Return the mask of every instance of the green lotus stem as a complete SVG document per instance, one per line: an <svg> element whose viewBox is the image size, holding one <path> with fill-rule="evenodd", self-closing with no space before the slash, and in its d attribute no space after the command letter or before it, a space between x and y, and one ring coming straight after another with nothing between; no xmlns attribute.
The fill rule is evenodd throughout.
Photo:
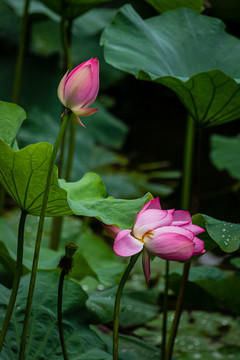
<svg viewBox="0 0 240 360"><path fill-rule="evenodd" d="M59 246L60 240L63 224L63 217L53 217L52 222L51 230L50 245L50 249L54 250L58 250Z"/></svg>
<svg viewBox="0 0 240 360"><path fill-rule="evenodd" d="M200 137L197 138L198 142L197 151L195 151L196 134L200 134L200 131L196 132L196 126L194 119L189 115L187 120L186 137L184 155L183 177L182 198L182 203L181 208L185 210L190 211L196 212L197 210L199 195L199 181L200 159ZM165 360L171 360L174 346L175 339L177 334L183 307L184 296L188 280L191 263L190 261L185 263L183 269L183 274L181 280L180 288L177 300L175 313L174 318L170 332L166 352ZM195 178L197 182L194 182L194 187L192 185L193 159L195 166ZM194 208L192 207L194 202Z"/></svg>
<svg viewBox="0 0 240 360"><path fill-rule="evenodd" d="M71 55L69 43L69 34L71 33L70 29L71 27L71 23L70 21L69 26L66 26L66 21L64 13L64 10L63 10L60 24L61 38L62 45L64 57L64 67L71 71L73 67L72 61L71 59Z"/></svg>
<svg viewBox="0 0 240 360"><path fill-rule="evenodd" d="M125 271L123 275L119 284L115 300L114 312L113 327L113 360L118 360L118 336L119 324L119 320L120 302L123 290L126 282L132 269L133 268L141 253L141 252L137 254L133 256L132 255L130 262Z"/></svg>
<svg viewBox="0 0 240 360"><path fill-rule="evenodd" d="M64 335L62 319L62 303L63 287L65 275L68 275L71 270L72 270L73 262L73 258L72 258L78 247L75 243L69 242L65 244L65 256L62 257L58 265L58 267L62 269L61 274L59 279L58 294L58 326L63 356L64 360L68 360L68 355L65 342Z"/></svg>
<svg viewBox="0 0 240 360"><path fill-rule="evenodd" d="M165 360L171 360L172 358L173 349L175 340L177 334L178 328L180 321L181 316L183 307L183 303L185 291L188 279L189 272L191 263L189 262L184 264L183 274L181 280L180 288L177 300L175 314L171 329L167 346L166 351L166 355Z"/></svg>
<svg viewBox="0 0 240 360"><path fill-rule="evenodd" d="M70 43L69 39L70 37L72 24L69 20L67 27L66 22L64 15L64 9L61 14L63 14L60 23L61 39L64 56L64 67L71 71L73 67L71 59L71 55L69 43ZM66 167L65 180L70 182L70 178L74 154L75 142L76 122L72 119L70 122L70 131L68 143L68 153ZM54 217L52 221L52 225L50 243L50 248L56 251L59 247L60 239L62 230L63 222L63 217ZM59 176L61 178L64 159L64 154L66 147L66 136L64 136L64 140L62 143L59 160Z"/></svg>
<svg viewBox="0 0 240 360"><path fill-rule="evenodd" d="M25 222L27 214L25 211L22 211L21 214L18 231L18 235L17 256L16 265L14 279L11 293L4 320L1 333L0 334L0 354L2 349L7 332L10 323L11 317L15 303L17 295L20 279L22 272L23 247L24 241L24 232Z"/></svg>
<svg viewBox="0 0 240 360"><path fill-rule="evenodd" d="M13 85L11 101L14 103L18 103L20 89L22 74L23 62L24 58L24 54L26 46L27 31L28 21L28 11L30 0L26 0L25 2L24 11L22 19L20 37L17 57L14 80ZM3 213L3 212L5 201L5 197L6 193L4 188L0 185L0 217Z"/></svg>
<svg viewBox="0 0 240 360"><path fill-rule="evenodd" d="M163 308L163 314L162 333L161 354L161 359L165 360L164 359L165 357L166 343L167 325L167 320L168 300L168 296L169 278L169 262L170 261L166 260L165 275L165 287L164 291Z"/></svg>
<svg viewBox="0 0 240 360"><path fill-rule="evenodd" d="M71 115L71 111L68 111L63 118L63 120L57 137L54 145L53 150L50 161L49 166L43 200L41 212L39 220L34 255L30 282L27 303L26 310L23 327L21 341L20 345L19 360L23 360L25 355L26 341L30 318L32 304L34 291L37 272L38 262L41 243L42 236L45 217L51 184L53 171L57 155L58 150L60 145L69 119Z"/></svg>
<svg viewBox="0 0 240 360"><path fill-rule="evenodd" d="M187 121L186 137L185 142L184 156L183 173L182 194L181 205L181 209L189 211L190 205L191 196L192 184L192 174L193 156L194 152L195 130L195 123L193 118L189 115Z"/></svg>
<svg viewBox="0 0 240 360"><path fill-rule="evenodd" d="M64 335L62 321L62 298L63 286L65 275L66 274L65 269L62 269L59 281L58 292L58 327L59 331L60 339L62 350L64 360L69 360L68 355L64 338Z"/></svg>
<svg viewBox="0 0 240 360"><path fill-rule="evenodd" d="M27 31L28 23L28 16L29 16L28 12L30 0L25 0L24 12L23 14L21 27L21 31L17 58L13 87L12 94L12 102L17 103L18 103L20 89L22 74L24 55L25 50L26 46Z"/></svg>
<svg viewBox="0 0 240 360"><path fill-rule="evenodd" d="M4 215L3 214L4 207L5 203L5 190L1 184L0 185L0 216Z"/></svg>

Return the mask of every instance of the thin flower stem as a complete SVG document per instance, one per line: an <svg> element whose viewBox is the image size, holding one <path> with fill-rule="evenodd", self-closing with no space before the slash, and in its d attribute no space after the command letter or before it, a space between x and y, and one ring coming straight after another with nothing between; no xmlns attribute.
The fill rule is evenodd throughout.
<svg viewBox="0 0 240 360"><path fill-rule="evenodd" d="M61 38L62 46L64 57L64 68L71 71L73 67L71 58L70 45L71 30L72 22L68 21L68 26L66 26L66 21L64 15L64 9L62 12L62 16L60 24ZM73 118L70 121L70 131L68 143L68 154L67 159L65 180L70 182L70 178L73 160L75 144L75 131L76 123ZM56 251L59 247L61 233L63 225L63 217L54 217L52 221L52 225L50 241L50 248ZM66 136L64 136L60 152L59 163L59 177L62 177L63 170L64 155L66 148Z"/></svg>
<svg viewBox="0 0 240 360"><path fill-rule="evenodd" d="M200 185L199 181L200 173L200 136L195 135L200 135L200 131L196 131L196 124L194 120L191 116L188 116L186 135L185 149L184 154L183 178L182 197L182 203L181 208L189 211L196 212L197 210L199 198L199 191ZM177 333L183 307L184 296L188 280L191 263L190 261L184 264L180 287L176 305L176 309L170 333L166 351L166 356L164 360L171 360L174 346L174 344ZM193 160L195 165L194 178L194 184L192 180L193 167ZM198 144L195 150L195 142Z"/></svg>
<svg viewBox="0 0 240 360"><path fill-rule="evenodd" d="M12 92L12 102L17 103L18 103L20 89L22 74L24 55L25 50L26 46L27 33L28 21L28 16L29 16L28 12L30 0L25 0L24 12L23 14L21 27L21 31L17 58L13 87Z"/></svg>
<svg viewBox="0 0 240 360"><path fill-rule="evenodd" d="M63 268L59 279L58 294L58 327L59 331L60 339L62 350L64 360L68 360L68 356L65 342L64 335L62 320L62 299L63 287L65 274L65 269Z"/></svg>
<svg viewBox="0 0 240 360"><path fill-rule="evenodd" d="M130 262L125 271L123 275L119 284L115 300L114 312L113 327L113 360L118 360L118 336L119 324L119 320L120 302L122 293L126 282L132 269L133 268L141 253L141 252L137 254L133 256L132 255Z"/></svg>
<svg viewBox="0 0 240 360"><path fill-rule="evenodd" d="M18 231L18 235L17 256L16 265L14 279L11 293L4 320L1 333L0 334L0 354L2 349L7 332L10 322L12 313L16 299L20 280L20 278L22 274L22 266L23 252L24 236L24 232L25 222L27 214L24 210L21 213Z"/></svg>
<svg viewBox="0 0 240 360"><path fill-rule="evenodd" d="M52 176L58 150L63 137L63 135L66 129L67 124L71 114L70 110L64 117L57 137L54 145L53 150L50 161L45 190L43 200L41 212L39 220L34 255L30 282L27 303L26 310L23 327L21 341L20 345L19 360L23 360L25 355L26 341L30 318L32 304L35 284L37 272L38 262L40 250L42 236L45 217L51 184Z"/></svg>
<svg viewBox="0 0 240 360"><path fill-rule="evenodd" d="M68 28L66 25L66 20L64 15L64 11L63 11L60 24L61 38L62 45L64 57L64 67L71 71L73 67L71 57L71 55L69 43L69 34L70 32L71 22Z"/></svg>
<svg viewBox="0 0 240 360"><path fill-rule="evenodd" d="M73 256L75 252L76 252L78 247L75 243L70 242L66 242L68 243L65 243L65 254L66 255L61 258L59 263L57 267L61 269L61 274L59 279L58 292L58 326L60 339L62 350L64 360L68 360L68 357L64 335L62 319L62 305L63 291L63 287L65 275L68 275L71 270L72 270L73 264Z"/></svg>
<svg viewBox="0 0 240 360"><path fill-rule="evenodd" d="M22 74L23 62L24 58L24 54L26 46L27 31L28 23L28 11L30 0L26 0L25 2L24 11L22 19L20 37L18 51L14 77L12 93L11 100L14 103L18 103L20 89ZM5 199L6 193L4 187L0 185L0 217L3 213L3 211L5 203Z"/></svg>
<svg viewBox="0 0 240 360"><path fill-rule="evenodd" d="M191 263L189 262L184 264L183 275L182 275L180 287L177 301L176 306L175 314L171 329L167 346L166 351L166 355L165 360L171 360L173 351L174 343L177 333L181 315L183 306L183 303L185 291L188 279L189 272Z"/></svg>
<svg viewBox="0 0 240 360"><path fill-rule="evenodd" d="M54 217L52 220L51 234L50 241L50 248L53 250L58 250L59 246L60 240L63 224L63 217Z"/></svg>
<svg viewBox="0 0 240 360"><path fill-rule="evenodd" d="M3 214L3 212L5 204L5 195L6 193L4 188L0 183L0 216L4 215Z"/></svg>
<svg viewBox="0 0 240 360"><path fill-rule="evenodd" d="M161 354L161 359L163 359L164 360L165 356L166 347L166 343L167 325L167 319L168 297L169 279L169 262L170 261L166 260L165 275L165 287L164 291L163 310L163 314L162 333Z"/></svg>
<svg viewBox="0 0 240 360"><path fill-rule="evenodd" d="M190 205L191 196L192 184L192 171L193 159L194 151L195 129L195 125L194 120L189 114L187 121L186 135L185 144L184 154L183 175L182 192L181 207L184 211L185 210L189 211Z"/></svg>
<svg viewBox="0 0 240 360"><path fill-rule="evenodd" d="M61 39L65 62L65 66L70 72L73 68L73 64L72 63L70 47L72 22L70 20L66 25L65 14L64 9L63 9L61 21L60 25L61 27ZM73 118L72 118L70 122L70 126L69 133L70 131L68 142L68 153L67 160L65 177L66 181L70 181L71 172L73 160L74 150L75 144L76 122Z"/></svg>

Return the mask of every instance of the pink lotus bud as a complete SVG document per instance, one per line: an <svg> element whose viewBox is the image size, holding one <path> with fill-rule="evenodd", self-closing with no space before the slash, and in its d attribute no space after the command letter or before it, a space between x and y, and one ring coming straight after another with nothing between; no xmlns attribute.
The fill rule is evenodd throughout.
<svg viewBox="0 0 240 360"><path fill-rule="evenodd" d="M64 106L66 108L72 111L75 116L75 120L84 126L78 116L88 116L94 113L99 109L95 108L89 108L96 98L99 88L99 62L97 58L92 58L89 60L84 62L78 66L69 73L67 72L63 77L59 84L58 89L58 97L60 101Z"/></svg>

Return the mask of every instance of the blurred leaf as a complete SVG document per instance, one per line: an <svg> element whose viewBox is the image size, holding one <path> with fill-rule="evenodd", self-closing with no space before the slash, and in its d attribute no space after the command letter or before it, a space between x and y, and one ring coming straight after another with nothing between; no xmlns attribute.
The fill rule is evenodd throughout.
<svg viewBox="0 0 240 360"><path fill-rule="evenodd" d="M104 47L105 60L115 67L133 75L138 79L158 82L171 88L178 96L191 115L200 126L214 126L237 119L240 115L240 94L239 90L240 72L238 64L240 60L240 40L226 33L224 29L224 24L219 20L198 14L188 9L183 9L167 12L161 15L143 21L130 5L125 5L120 9L112 22L103 32L101 42Z"/></svg>
<svg viewBox="0 0 240 360"><path fill-rule="evenodd" d="M91 118L87 125L87 129L89 134L93 139L107 147L114 149L119 149L123 146L128 130L128 126L121 121L113 115L103 106L96 101L95 103L99 110L95 115L95 116Z"/></svg>
<svg viewBox="0 0 240 360"><path fill-rule="evenodd" d="M99 281L103 284L107 286L111 286L116 284L124 268L124 265L121 258L116 255L113 250L104 240L89 229L84 231L77 237L75 237L74 241L77 242L79 250L80 250L87 260L91 268L97 274Z"/></svg>
<svg viewBox="0 0 240 360"><path fill-rule="evenodd" d="M198 280L198 284L213 297L216 303L218 308L222 309L226 309L233 314L240 315L239 302L238 294L240 290L240 277L228 277L224 279L218 281L206 280Z"/></svg>
<svg viewBox="0 0 240 360"><path fill-rule="evenodd" d="M64 14L65 18L69 19L73 19L86 12L90 10L91 8L96 7L101 4L107 2L112 1L110 0L65 0L63 6L63 3L58 1L59 0L38 0L41 2L51 9L53 11L60 15Z"/></svg>
<svg viewBox="0 0 240 360"><path fill-rule="evenodd" d="M199 280L205 279L212 280L217 280L215 281L221 280L226 278L227 276L223 271L217 268L209 266L192 266L190 270L189 281L192 282ZM173 273L179 273L181 276L182 274L182 269L176 270L176 269L171 272Z"/></svg>
<svg viewBox="0 0 240 360"><path fill-rule="evenodd" d="M61 42L59 28L60 25L50 20L44 21L34 22L32 26L30 47L33 54L44 56L49 56L55 53L61 53Z"/></svg>
<svg viewBox="0 0 240 360"><path fill-rule="evenodd" d="M211 136L211 149L210 156L211 160L218 170L227 170L231 176L235 179L240 180L240 134L234 137L228 137L220 135L215 134Z"/></svg>
<svg viewBox="0 0 240 360"><path fill-rule="evenodd" d="M232 259L231 258L230 263L239 269L240 269L240 257L237 257Z"/></svg>
<svg viewBox="0 0 240 360"><path fill-rule="evenodd" d="M170 3L169 0L145 0L150 4L160 13L162 13L166 11L172 10L183 7L188 8L197 12L201 12L203 9L203 0L172 0Z"/></svg>
<svg viewBox="0 0 240 360"><path fill-rule="evenodd" d="M4 219L0 217L0 262L12 277L14 275L15 271L17 252L17 237ZM73 257L73 268L69 275L69 277L73 278L79 281L88 276L92 277L99 282L96 272L93 270L85 256L81 251L77 251ZM52 270L56 270L61 257L64 255L64 250L54 251L41 245L40 259L39 257L38 269L47 271ZM25 274L31 271L34 254L35 236L37 230L35 225L34 233L31 232L31 242L27 239L26 233L31 225L31 221L27 218L25 229L25 236L23 256L23 262L22 273ZM64 232L68 231L68 238L65 240L71 240L71 237L74 237L74 241L76 239L75 228L73 229L74 222L72 218L67 218L64 227ZM69 229L68 228L67 223L71 223ZM15 217L17 223L19 219ZM47 234L49 237L49 229ZM122 272L122 265L120 270ZM76 223L80 222L75 220Z"/></svg>
<svg viewBox="0 0 240 360"><path fill-rule="evenodd" d="M134 337L125 335L119 334L119 360L160 360L160 352L158 348ZM105 333L97 331L96 328L97 333L106 344L107 346L108 352L112 353L112 337L111 337Z"/></svg>
<svg viewBox="0 0 240 360"><path fill-rule="evenodd" d="M81 37L97 35L98 34L108 25L114 16L116 12L116 10L115 9L105 8L94 8L96 9L92 9L76 19L74 22L73 27L73 34L79 37L81 33Z"/></svg>
<svg viewBox="0 0 240 360"><path fill-rule="evenodd" d="M119 317L120 326L127 328L136 327L143 324L157 316L158 310L158 306L146 301L146 291L138 292L134 291L124 290L121 300L120 311L120 319ZM117 290L117 286L106 290L96 292L90 295L86 303L90 316L91 321L102 324L113 320L113 314L115 298ZM135 296L137 292L138 297Z"/></svg>
<svg viewBox="0 0 240 360"><path fill-rule="evenodd" d="M199 309L211 310L216 311L217 309L226 311L231 314L240 315L239 302L238 294L240 290L240 277L236 276L230 276L219 280L197 279L193 281L189 281L185 296L185 301L188 302L194 306L194 308ZM181 276L176 274L170 274L170 288L177 294L179 290Z"/></svg>
<svg viewBox="0 0 240 360"><path fill-rule="evenodd" d="M6 102L0 101L0 115L1 113L0 122L0 138L10 146L13 146L13 144L19 129L22 123L26 118L26 114L24 110L20 107L15 104Z"/></svg>
<svg viewBox="0 0 240 360"><path fill-rule="evenodd" d="M15 268L17 253L17 237L12 231L3 218L0 218L0 245L1 249L0 256L0 262L13 276L15 272ZM41 249L39 261L38 268L44 270L56 269L61 256L61 252L57 252L43 247ZM34 254L34 246L30 247L31 246L24 245L23 260L23 265L22 270L23 274L30 272L32 267L32 262Z"/></svg>
<svg viewBox="0 0 240 360"><path fill-rule="evenodd" d="M56 21L60 18L53 12L44 5L37 0L31 0L29 4L28 13L31 14L43 14L52 19ZM2 0L5 2L13 9L17 16L22 17L24 12L25 0Z"/></svg>
<svg viewBox="0 0 240 360"><path fill-rule="evenodd" d="M199 360L220 359L224 360L228 358L237 360L239 356L239 347L235 345L237 343L240 334L239 329L239 318L227 315L222 312L186 311L182 313L176 341L174 345L174 359L188 360L199 359ZM145 328L141 328L134 330L135 334L144 338L149 343L160 345L161 343L161 333L162 313L157 318L147 323ZM168 327L170 329L174 315L174 311L169 311L168 322Z"/></svg>
<svg viewBox="0 0 240 360"><path fill-rule="evenodd" d="M74 254L73 259L73 266L72 270L69 275L70 276L75 279L79 281L83 279L84 277L89 276L94 278L99 281L97 273L91 268L85 256L79 251L78 251Z"/></svg>
<svg viewBox="0 0 240 360"><path fill-rule="evenodd" d="M138 197L147 192L147 191L151 192L155 196L159 196L163 197L172 194L174 190L174 184L166 184L161 181L161 183L151 181L151 174L147 175L140 172L132 172L134 171L113 173L106 172L99 170L100 173L108 192L109 193L118 198L124 197L129 198L134 197Z"/></svg>
<svg viewBox="0 0 240 360"><path fill-rule="evenodd" d="M15 265L16 255L17 241L16 237L11 230L7 225L3 218L0 218L0 262L5 269L13 276L15 272ZM24 266L22 270L23 274L27 272L27 270Z"/></svg>
<svg viewBox="0 0 240 360"><path fill-rule="evenodd" d="M13 12L9 5L9 1L4 0L0 2L0 15L1 19L0 26L0 35L2 42L5 46L9 46L10 44L14 44L15 46L18 42L20 33L20 20L18 16ZM14 24L14 26L11 25Z"/></svg>
<svg viewBox="0 0 240 360"><path fill-rule="evenodd" d="M74 161L73 165L71 179L75 181L89 171L99 171L100 168L107 165L120 163L118 156L111 150L103 147L103 145L114 149L118 149L122 146L129 128L118 119L113 116L102 106L95 102L96 106L100 109L98 112L84 122L88 130L77 128L76 132ZM30 121L21 128L20 135L20 139L24 145L41 141L47 141L53 144L55 140L59 127L59 122L57 122L51 114L47 113L36 107L32 107L28 114ZM39 118L41 118L41 122L39 122Z"/></svg>
<svg viewBox="0 0 240 360"><path fill-rule="evenodd" d="M49 359L56 360L61 358L62 354L57 325L56 311L57 303L57 291L59 275L52 273L38 272L29 329L28 346L26 351L28 360L39 359ZM88 295L83 291L80 285L68 279L67 286L63 286L63 320L65 339L69 357L73 360L86 359L85 353L99 349L102 354L105 348L104 344L94 332L90 330L88 325L83 322L84 306ZM24 319L26 298L29 284L29 275L25 275L21 280L17 299L12 318L12 322L8 331L5 344L1 354L1 360L17 359L19 344L19 337ZM7 289L0 285L1 289L0 294L0 305L2 309L7 307L10 290ZM4 310L0 313L1 324L3 320Z"/></svg>

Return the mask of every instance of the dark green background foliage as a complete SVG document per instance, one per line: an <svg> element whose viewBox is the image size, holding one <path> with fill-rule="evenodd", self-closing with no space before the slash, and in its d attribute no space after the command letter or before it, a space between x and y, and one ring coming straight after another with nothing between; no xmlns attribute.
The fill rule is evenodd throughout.
<svg viewBox="0 0 240 360"><path fill-rule="evenodd" d="M239 217L240 143L239 136L240 97L239 87L240 21L238 1L137 0L133 1L87 0L31 0L27 30L27 43L18 105L10 104L24 0L1 0L0 7L1 70L0 75L0 179L8 193L4 215L0 220L0 324L2 323L14 276L17 248L17 230L20 208L29 212L26 223L22 275L18 297L1 359L16 359L20 338L38 221L47 169L54 141L59 129L62 108L55 91L65 71L60 32L61 14L71 25L71 55L74 66L94 56L100 60L100 93L94 105L99 109L97 113L83 120L87 129L77 126L73 169L70 182L58 178L58 171L55 167L43 236L27 350L27 359L60 359L61 351L57 330L56 307L59 272L57 265L64 252L64 242L69 241L77 242L78 250L74 256L74 268L65 281L63 299L63 323L70 360L110 360L112 356L112 327L114 299L118 283L128 260L117 256L112 249L113 240L106 235L98 220L124 228L131 228L136 214L151 197L148 192L160 197L163 208L180 208L182 161L187 111L202 132L201 194L198 214L193 216L193 221L207 231L199 235L205 242L206 255L196 259L190 273L184 313L175 347L174 360L188 360L239 359L239 319L240 263L239 259L240 232ZM127 284L121 304L119 360L153 360L160 359L161 329L165 263L157 257L151 263L151 279L147 287L142 271L141 261L138 262ZM168 329L171 323L182 272L182 264L172 262L170 268L169 316ZM48 248L52 217L65 216L59 249L55 251Z"/></svg>

